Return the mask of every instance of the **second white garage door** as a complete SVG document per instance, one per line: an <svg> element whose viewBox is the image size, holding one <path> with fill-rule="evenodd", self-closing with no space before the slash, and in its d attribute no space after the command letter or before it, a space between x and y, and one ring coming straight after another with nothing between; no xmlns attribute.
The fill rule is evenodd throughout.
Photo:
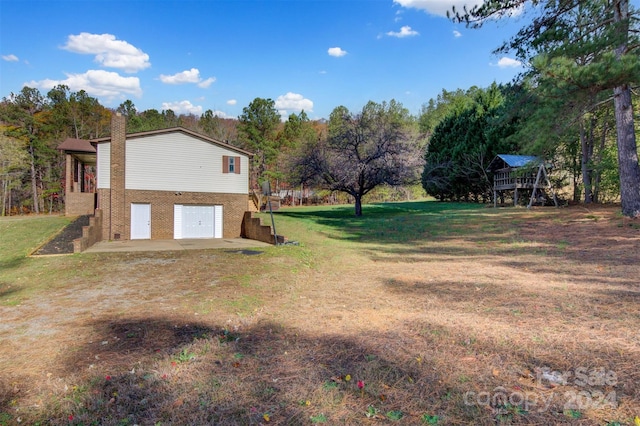
<svg viewBox="0 0 640 426"><path fill-rule="evenodd" d="M222 238L223 209L221 205L212 205L208 206L194 205L174 205L174 239L201 238Z"/></svg>

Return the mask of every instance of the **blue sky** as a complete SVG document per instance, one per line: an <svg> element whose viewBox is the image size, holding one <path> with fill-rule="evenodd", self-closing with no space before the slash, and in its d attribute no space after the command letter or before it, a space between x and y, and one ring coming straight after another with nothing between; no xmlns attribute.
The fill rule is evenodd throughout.
<svg viewBox="0 0 640 426"><path fill-rule="evenodd" d="M44 96L56 84L65 84L73 91L84 90L107 107L114 108L129 98L139 111L153 109L200 115L209 109L224 117L236 118L256 97L273 99L283 117L305 110L311 119L326 118L335 107L342 105L356 112L370 100L377 102L398 100L413 114L418 114L422 105L442 91L487 86L494 82L508 82L524 68L511 56L494 56L491 52L524 25L521 18L504 19L474 30L448 20L443 14L454 3L461 7L460 0L258 0L162 1L140 0L118 1L96 0L56 1L0 0L0 98L19 92L24 85L38 88Z"/></svg>

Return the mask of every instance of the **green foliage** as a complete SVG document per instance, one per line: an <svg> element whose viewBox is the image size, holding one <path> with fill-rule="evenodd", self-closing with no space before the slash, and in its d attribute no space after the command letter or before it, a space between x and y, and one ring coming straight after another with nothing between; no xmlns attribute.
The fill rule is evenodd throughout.
<svg viewBox="0 0 640 426"><path fill-rule="evenodd" d="M367 418L375 418L378 413L379 413L379 409L372 405L370 405L367 407L367 411L365 414Z"/></svg>
<svg viewBox="0 0 640 426"><path fill-rule="evenodd" d="M328 390L337 389L338 387L337 383L333 381L327 381L323 383L323 389Z"/></svg>
<svg viewBox="0 0 640 426"><path fill-rule="evenodd" d="M546 150L553 150L553 145L563 142L563 133L569 131L575 135L577 126L571 126L599 107L613 94L613 107L615 111L616 135L619 163L620 190L623 214L630 216L640 215L640 167L638 163L631 88L640 82L639 25L638 12L628 0L589 0L572 2L513 0L506 1L486 0L482 4L462 13L454 13L454 20L464 22L473 27L479 27L493 18L507 15L518 9L525 10L528 4L535 6L528 10L536 15L496 52L505 53L513 50L521 60L532 65L529 74L539 107L535 109L530 128L539 130L527 132L535 138L545 140ZM581 134L581 171L586 202L591 200L593 184L599 178L589 168L594 159L588 142Z"/></svg>
<svg viewBox="0 0 640 426"><path fill-rule="evenodd" d="M438 423L439 419L438 415L423 414L421 418L422 422L425 424L434 425Z"/></svg>
<svg viewBox="0 0 640 426"><path fill-rule="evenodd" d="M17 94L12 94L0 102L0 119L3 123L2 134L19 142L22 153L15 153L16 160L26 157L27 164L18 170L14 170L10 185L4 187L3 194L6 201L11 194L12 206L5 206L5 214L12 209L21 212L25 210L37 213L44 212L47 204L50 212L61 207L53 195L62 192L61 184L64 162L61 153L56 150L57 145L67 137L78 138L92 138L103 136L108 126L108 112L96 99L88 96L85 91L70 92L68 87L60 85L50 90L45 98L37 89L25 87Z"/></svg>
<svg viewBox="0 0 640 426"><path fill-rule="evenodd" d="M42 186L42 176L49 174L44 170L53 163L56 152L47 133L47 122L49 107L46 100L37 89L24 87L18 95L12 94L11 98L2 103L0 109L0 119L9 125L5 130L5 135L23 141L25 149L28 155L29 165L29 175L24 177L30 182L22 188L31 196L29 204L34 213L39 213L44 209L42 200L38 193L38 187Z"/></svg>
<svg viewBox="0 0 640 426"><path fill-rule="evenodd" d="M396 421L397 421L403 418L404 417L404 413L402 411L398 410L394 410L387 412L386 416L391 420Z"/></svg>
<svg viewBox="0 0 640 426"><path fill-rule="evenodd" d="M296 187L313 179L313 170L307 167L304 161L299 160L303 158L308 158L316 147L318 142L323 136L325 128L317 123L312 122L303 110L297 115L292 113L284 124L284 128L280 135L283 145L277 163L277 167L280 174L276 177L282 179L290 185Z"/></svg>
<svg viewBox="0 0 640 426"><path fill-rule="evenodd" d="M10 192L14 189L19 187L21 183L20 178L28 172L28 155L24 148L24 144L18 139L8 137L0 133L0 193L2 198L0 216L5 216L9 208L8 204Z"/></svg>
<svg viewBox="0 0 640 426"><path fill-rule="evenodd" d="M58 85L47 93L50 109L50 115L47 121L47 125L52 138L60 142L68 137L79 139L91 139L108 135L111 114L105 107L101 106L97 99L88 95L84 90L72 93L66 85Z"/></svg>
<svg viewBox="0 0 640 426"><path fill-rule="evenodd" d="M326 423L328 420L327 416L325 414L319 413L321 414L310 416L310 418L311 422L315 424L318 423Z"/></svg>
<svg viewBox="0 0 640 426"><path fill-rule="evenodd" d="M209 109L202 114L199 121L200 130L204 134L217 139L225 139L222 127L222 120Z"/></svg>
<svg viewBox="0 0 640 426"><path fill-rule="evenodd" d="M195 354L191 352L187 349L185 348L175 357L176 361L180 363L188 362L194 359L195 358Z"/></svg>
<svg viewBox="0 0 640 426"><path fill-rule="evenodd" d="M11 424L11 420L14 418L8 413L4 412L0 412L0 426L3 426Z"/></svg>
<svg viewBox="0 0 640 426"><path fill-rule="evenodd" d="M474 91L474 97L467 102L467 106L460 110L455 110L436 126L425 154L425 164L422 176L422 185L426 192L442 201L447 200L489 200L491 181L485 169L496 154L513 153L517 148L508 142L508 136L514 132L518 125L518 118L510 115L510 104L512 88L494 84L487 89Z"/></svg>
<svg viewBox="0 0 640 426"><path fill-rule="evenodd" d="M582 413L578 410L574 409L568 409L564 411L565 416L571 419L578 419L582 417Z"/></svg>
<svg viewBox="0 0 640 426"><path fill-rule="evenodd" d="M467 90L458 89L452 92L443 89L441 94L437 95L437 99L431 99L426 103L422 105L418 120L420 132L430 137L439 123L447 117L461 112L473 103L474 94L479 90L481 90L474 86Z"/></svg>
<svg viewBox="0 0 640 426"><path fill-rule="evenodd" d="M277 134L278 128L280 124L280 116L275 106L275 102L271 99L255 98L248 106L243 108L243 112L238 118L238 131L239 139L243 147L254 153L254 181L261 181L265 179L265 174L272 166L277 158L279 150L282 145L282 141L278 139Z"/></svg>

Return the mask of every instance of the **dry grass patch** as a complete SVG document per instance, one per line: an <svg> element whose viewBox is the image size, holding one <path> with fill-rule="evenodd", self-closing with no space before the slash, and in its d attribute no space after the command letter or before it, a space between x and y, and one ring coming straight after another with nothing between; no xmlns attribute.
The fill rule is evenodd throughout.
<svg viewBox="0 0 640 426"><path fill-rule="evenodd" d="M640 232L635 221L621 218L615 208L525 209L489 209L476 206L438 203L397 203L365 207L365 218L351 218L351 207L283 209L276 218L279 231L302 244L297 247L271 247L254 256L222 250L90 255L20 260L8 271L0 272L1 282L20 281L22 290L0 296L0 339L0 424L133 424L309 425L314 424L538 424L631 425L640 413L639 369L640 350L639 275ZM11 297L19 304L3 303Z"/></svg>

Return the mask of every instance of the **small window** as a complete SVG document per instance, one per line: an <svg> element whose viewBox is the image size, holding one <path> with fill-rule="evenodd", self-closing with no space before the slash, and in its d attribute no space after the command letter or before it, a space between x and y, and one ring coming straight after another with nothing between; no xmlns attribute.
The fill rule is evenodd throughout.
<svg viewBox="0 0 640 426"><path fill-rule="evenodd" d="M222 172L227 173L240 174L240 156L223 156L223 165Z"/></svg>

